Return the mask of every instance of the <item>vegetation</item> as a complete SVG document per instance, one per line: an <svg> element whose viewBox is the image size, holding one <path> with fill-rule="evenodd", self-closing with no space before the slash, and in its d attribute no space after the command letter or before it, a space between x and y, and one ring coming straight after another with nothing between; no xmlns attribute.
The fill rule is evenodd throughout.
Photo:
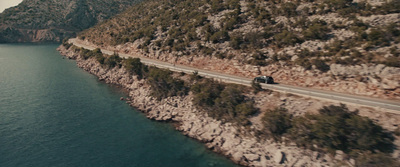
<svg viewBox="0 0 400 167"><path fill-rule="evenodd" d="M194 95L193 103L201 108L205 109L207 111L208 115L216 119L236 122L242 125L246 125L249 124L247 117L254 114L257 110L252 103L254 103L251 99L247 99L244 95L244 87L237 85L229 84L225 84L219 83L213 80L207 79L201 79L190 88Z"/></svg>
<svg viewBox="0 0 400 167"><path fill-rule="evenodd" d="M280 140L280 137L284 134L292 127L292 123L291 118L292 120L292 115L289 114L286 109L282 108L275 108L274 110L270 110L266 112L262 118L263 126L264 124L265 129L264 131L274 139L276 140Z"/></svg>
<svg viewBox="0 0 400 167"><path fill-rule="evenodd" d="M184 81L172 77L172 72L168 70L165 70L154 67L150 67L149 69L149 73L147 75L147 83L152 86L151 92L152 90L152 96L153 96L159 100L169 97L174 96L182 96L187 94L189 90L189 88L185 86Z"/></svg>
<svg viewBox="0 0 400 167"><path fill-rule="evenodd" d="M274 138L279 140L281 136L286 136L291 140L301 146L312 149L317 149L321 151L334 152L337 150L341 150L353 157L357 159L357 164L363 166L366 164L370 164L373 162L387 164L391 164L396 162L387 154L392 152L395 148L393 143L394 139L393 135L369 119L358 115L356 111L351 111L344 105L337 106L332 105L323 107L319 110L319 114L308 114L304 116L294 117L286 112L284 109L276 109L265 113L265 114L262 120L265 127L265 133Z"/></svg>
<svg viewBox="0 0 400 167"><path fill-rule="evenodd" d="M123 64L125 69L133 74L138 76L139 78L143 78L143 77L148 70L147 66L142 63L141 62L139 58L129 58L125 60Z"/></svg>
<svg viewBox="0 0 400 167"><path fill-rule="evenodd" d="M358 19L358 14L364 16L383 14L398 13L398 0L391 1L380 6L372 7L366 3L355 3L349 0L326 0L289 2L279 1L247 1L241 4L239 0L178 0L149 0L141 3L112 19L80 34L80 36L100 45L118 45L130 42L137 42L144 53L152 54L156 51L177 56L197 55L214 56L223 59L236 57L244 60L243 62L258 66L263 66L281 61L289 62L292 55L272 55L286 48L301 44L306 41L327 42L325 46L310 51L306 54L300 53L299 59L289 65L295 64L303 66L306 70L310 70L313 65L320 71L325 72L329 70L329 65L333 63L348 65L367 63L383 63L389 66L399 67L399 56L392 56L383 62L382 53L376 51L380 48L390 46L400 42L400 28L399 23L380 25L370 25ZM316 18L311 20L309 16L331 14L338 13L340 21L333 22ZM352 30L356 35L344 39L335 34L343 30ZM305 7L300 8L304 2L309 3ZM273 53L264 51L273 49ZM333 39L332 43L327 41Z"/></svg>
<svg viewBox="0 0 400 167"><path fill-rule="evenodd" d="M82 58L86 59L93 58L96 60L106 68L112 68L116 67L121 68L122 66L129 72L133 75L137 75L139 79L146 78L148 84L152 87L152 91L151 95L159 100L169 97L174 96L180 96L188 94L189 89L182 80L172 77L172 71L160 69L155 67L149 67L141 63L139 58L134 58L122 59L119 55L115 53L112 55L103 55L100 49L88 50L80 47L79 51Z"/></svg>

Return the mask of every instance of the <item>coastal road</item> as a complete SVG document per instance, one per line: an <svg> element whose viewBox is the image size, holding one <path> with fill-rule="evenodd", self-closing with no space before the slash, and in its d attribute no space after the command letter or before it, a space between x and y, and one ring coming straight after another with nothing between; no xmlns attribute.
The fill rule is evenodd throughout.
<svg viewBox="0 0 400 167"><path fill-rule="evenodd" d="M320 90L309 88L292 86L283 84L261 84L264 89L268 89L281 92L294 94L302 96L326 100L348 104L355 104L370 107L381 109L387 109L384 111L392 113L400 114L400 102L398 101L380 99L374 98L348 94L340 93L329 91ZM141 57L136 57L141 59L141 62L147 65L152 65L161 68L168 69L172 71L178 72L191 73L197 72L201 76L209 78L213 78L221 81L226 82L245 85L250 86L252 82L252 78L248 78L231 75L217 72L209 71L181 65L173 64L157 60ZM69 42L78 47L82 47L86 49L92 50L96 48L89 45L82 44L80 40L74 39L70 39ZM135 56L127 54L122 53L118 53L120 57L126 58ZM100 49L105 54L111 55L115 52L104 49Z"/></svg>

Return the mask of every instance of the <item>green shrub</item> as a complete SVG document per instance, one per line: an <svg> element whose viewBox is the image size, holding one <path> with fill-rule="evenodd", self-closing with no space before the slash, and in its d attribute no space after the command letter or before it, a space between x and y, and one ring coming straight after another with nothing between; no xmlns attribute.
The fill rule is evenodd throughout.
<svg viewBox="0 0 400 167"><path fill-rule="evenodd" d="M215 33L210 37L210 41L212 41L214 43L221 43L225 41L229 40L229 35L227 31L221 30L223 31L219 31Z"/></svg>
<svg viewBox="0 0 400 167"><path fill-rule="evenodd" d="M120 58L118 54L114 53L113 55L109 56L106 57L104 61L104 65L105 65L110 68L117 67L115 66L120 66L120 63L122 59Z"/></svg>
<svg viewBox="0 0 400 167"><path fill-rule="evenodd" d="M237 33L232 33L230 36L230 40L231 38L229 45L231 47L234 49L240 49L240 46L243 42L243 36L242 38L241 34Z"/></svg>
<svg viewBox="0 0 400 167"><path fill-rule="evenodd" d="M125 60L123 64L126 70L136 75L140 78L142 78L144 74L147 70L147 66L146 66L142 63L141 62L139 58L129 58Z"/></svg>
<svg viewBox="0 0 400 167"><path fill-rule="evenodd" d="M204 109L207 111L208 115L216 119L221 120L233 121L242 125L245 125L249 123L247 117L253 114L258 110L254 108L254 103L251 99L246 99L240 86L231 84L226 86L215 81L207 79L202 79L204 80L198 82L191 87L191 90L194 94L193 103L199 107Z"/></svg>
<svg viewBox="0 0 400 167"><path fill-rule="evenodd" d="M386 66L393 67L400 67L400 57L395 57L391 56L393 57L386 58L386 60L381 63L385 64Z"/></svg>
<svg viewBox="0 0 400 167"><path fill-rule="evenodd" d="M306 70L310 70L312 67L312 65L310 61L309 62L309 58L298 58L295 62L296 64L301 66Z"/></svg>
<svg viewBox="0 0 400 167"><path fill-rule="evenodd" d="M159 100L169 97L186 95L189 89L185 86L184 81L180 80L181 79L176 79L171 76L172 72L168 70L165 70L154 67L150 67L149 69L149 73L147 77L147 81L151 86L151 95Z"/></svg>
<svg viewBox="0 0 400 167"><path fill-rule="evenodd" d="M320 59L314 59L313 61L312 59L312 64L315 65L317 69L323 72L326 72L330 70L330 66L325 63L326 62Z"/></svg>
<svg viewBox="0 0 400 167"><path fill-rule="evenodd" d="M323 21L319 20L314 20L311 24L306 30L302 32L306 40L313 40L315 39L326 40L328 37L329 28L327 27L327 23Z"/></svg>
<svg viewBox="0 0 400 167"><path fill-rule="evenodd" d="M104 54L99 54L95 56L96 60L101 64L104 64L105 58L103 55Z"/></svg>
<svg viewBox="0 0 400 167"><path fill-rule="evenodd" d="M276 42L278 46L282 47L283 46L289 45L293 45L297 43L301 43L303 40L301 39L296 35L292 32L286 31L288 30L283 30L282 32L275 35L274 34L275 42Z"/></svg>
<svg viewBox="0 0 400 167"><path fill-rule="evenodd" d="M381 167L385 166L389 167L390 166L394 167L396 166L400 166L400 163L393 158L389 155L382 153L374 153L369 152L365 153L360 154L362 155L357 155L356 162L356 167Z"/></svg>
<svg viewBox="0 0 400 167"><path fill-rule="evenodd" d="M225 87L224 85L220 84L213 80L204 80L201 82L199 82L195 84L191 87L191 91L195 94L193 101L195 105L205 108L206 108L210 107L214 105L214 100L218 97L220 93Z"/></svg>
<svg viewBox="0 0 400 167"><path fill-rule="evenodd" d="M292 123L291 118L292 120L292 115L288 113L286 109L282 108L275 108L275 109L267 111L262 118L262 122L264 126L264 131L274 139L279 140L283 134L287 133L290 128L292 127Z"/></svg>
<svg viewBox="0 0 400 167"><path fill-rule="evenodd" d="M369 151L374 152L378 151L386 153L392 152L394 148L393 141L394 139L392 135L381 127L368 118L357 115L357 111L351 112L345 105L337 106L332 105L330 106L326 106L319 110L320 115L307 115L303 117L294 118L293 127L289 131L294 141L299 145L311 148L315 145L328 151L341 150L347 153L354 151Z"/></svg>

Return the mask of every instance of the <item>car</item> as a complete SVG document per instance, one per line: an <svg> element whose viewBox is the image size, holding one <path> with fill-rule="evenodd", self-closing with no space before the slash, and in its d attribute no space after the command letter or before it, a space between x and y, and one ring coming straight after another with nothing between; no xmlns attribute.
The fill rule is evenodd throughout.
<svg viewBox="0 0 400 167"><path fill-rule="evenodd" d="M270 76L262 76L258 77L255 77L254 80L255 82L259 83L274 84L274 79Z"/></svg>

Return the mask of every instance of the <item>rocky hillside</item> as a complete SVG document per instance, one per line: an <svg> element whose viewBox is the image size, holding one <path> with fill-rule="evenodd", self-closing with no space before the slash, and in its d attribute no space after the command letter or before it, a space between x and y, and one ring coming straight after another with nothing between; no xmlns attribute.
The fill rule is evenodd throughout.
<svg viewBox="0 0 400 167"><path fill-rule="evenodd" d="M400 21L400 1L396 0L376 6L372 6L367 3L358 3L347 0L335 0L299 1L295 2L277 1L216 0L174 1L167 0L155 1L149 0L137 5L114 19L93 28L82 34L81 38L87 37L89 41L104 45L120 45L128 43L138 43L138 48L150 53L154 50L172 54L176 56L199 55L211 55L223 59L239 58L249 64L263 66L279 61L287 61L296 55L294 63L309 69L314 65L323 72L329 70L324 64L336 63L349 65L367 63L384 63L389 66L399 66Z"/></svg>
<svg viewBox="0 0 400 167"><path fill-rule="evenodd" d="M105 20L129 7L139 0L25 0L17 6L7 9L2 13L0 15L0 43L13 42L59 42L68 37L74 36L76 32L79 32Z"/></svg>
<svg viewBox="0 0 400 167"><path fill-rule="evenodd" d="M99 47L172 62L249 77L260 75L271 75L277 78L277 82L301 86L307 86L336 91L370 96L400 99L400 42L400 0L395 0L385 3L368 3L345 0L289 1L203 0L160 1L150 0L141 3L129 9L111 20L87 30L80 34L79 38Z"/></svg>

